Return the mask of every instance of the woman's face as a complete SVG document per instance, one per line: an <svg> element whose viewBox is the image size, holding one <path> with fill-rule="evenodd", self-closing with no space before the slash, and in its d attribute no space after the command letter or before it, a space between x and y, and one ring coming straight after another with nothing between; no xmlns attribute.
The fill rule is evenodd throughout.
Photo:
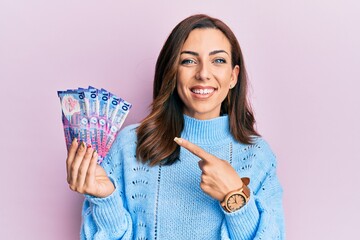
<svg viewBox="0 0 360 240"><path fill-rule="evenodd" d="M194 29L189 35L180 52L180 58L177 75L177 91L184 104L183 113L191 117L203 120L218 117L220 114L221 104L227 96L229 89L234 87L237 82L237 78L239 73L239 67L237 64L233 69L231 63L231 46L229 41L221 31L216 29Z"/></svg>

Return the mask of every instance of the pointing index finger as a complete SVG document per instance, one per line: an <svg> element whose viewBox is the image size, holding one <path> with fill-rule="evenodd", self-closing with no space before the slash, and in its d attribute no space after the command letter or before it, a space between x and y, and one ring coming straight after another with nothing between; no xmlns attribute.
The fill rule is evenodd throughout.
<svg viewBox="0 0 360 240"><path fill-rule="evenodd" d="M182 138L175 137L174 140L179 146L183 147L195 155L203 160L209 162L213 160L216 157L211 154L207 152L200 147Z"/></svg>

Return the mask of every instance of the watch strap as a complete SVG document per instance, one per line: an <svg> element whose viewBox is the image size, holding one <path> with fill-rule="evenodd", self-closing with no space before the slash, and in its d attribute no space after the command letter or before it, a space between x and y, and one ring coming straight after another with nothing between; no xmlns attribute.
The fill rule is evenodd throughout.
<svg viewBox="0 0 360 240"><path fill-rule="evenodd" d="M248 186L248 185L250 182L250 178L244 177L245 178L241 178L243 182L243 188L242 186L243 191L247 198L247 201L250 196L250 190Z"/></svg>
<svg viewBox="0 0 360 240"><path fill-rule="evenodd" d="M250 178L246 177L241 178L243 184L242 188L241 188L237 190L232 191L227 194L226 195L223 201L221 201L221 205L225 211L230 212L227 208L226 205L226 200L232 195L236 193L243 193L245 195L246 203L247 203L250 197L250 190L248 186L248 185L250 182Z"/></svg>

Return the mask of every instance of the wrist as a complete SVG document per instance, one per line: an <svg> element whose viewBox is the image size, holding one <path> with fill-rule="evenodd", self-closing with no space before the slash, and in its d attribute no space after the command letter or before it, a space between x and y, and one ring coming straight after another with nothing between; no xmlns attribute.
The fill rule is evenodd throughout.
<svg viewBox="0 0 360 240"><path fill-rule="evenodd" d="M250 189L246 186L249 184L250 180L249 178L242 178L242 184L241 188L231 191L225 195L225 196L222 202L221 200L221 205L225 211L230 212L228 213L233 212L238 210L245 206L248 201L249 201L250 197Z"/></svg>

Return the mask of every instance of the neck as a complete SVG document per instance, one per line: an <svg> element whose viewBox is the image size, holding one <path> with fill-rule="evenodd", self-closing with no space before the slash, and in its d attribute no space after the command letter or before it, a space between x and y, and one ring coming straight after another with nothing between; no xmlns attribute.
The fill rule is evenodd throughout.
<svg viewBox="0 0 360 240"><path fill-rule="evenodd" d="M231 137L229 124L229 119L227 115L211 119L205 120L201 120L197 119L184 115L184 128L181 137L182 137L196 144L217 144L227 140Z"/></svg>

